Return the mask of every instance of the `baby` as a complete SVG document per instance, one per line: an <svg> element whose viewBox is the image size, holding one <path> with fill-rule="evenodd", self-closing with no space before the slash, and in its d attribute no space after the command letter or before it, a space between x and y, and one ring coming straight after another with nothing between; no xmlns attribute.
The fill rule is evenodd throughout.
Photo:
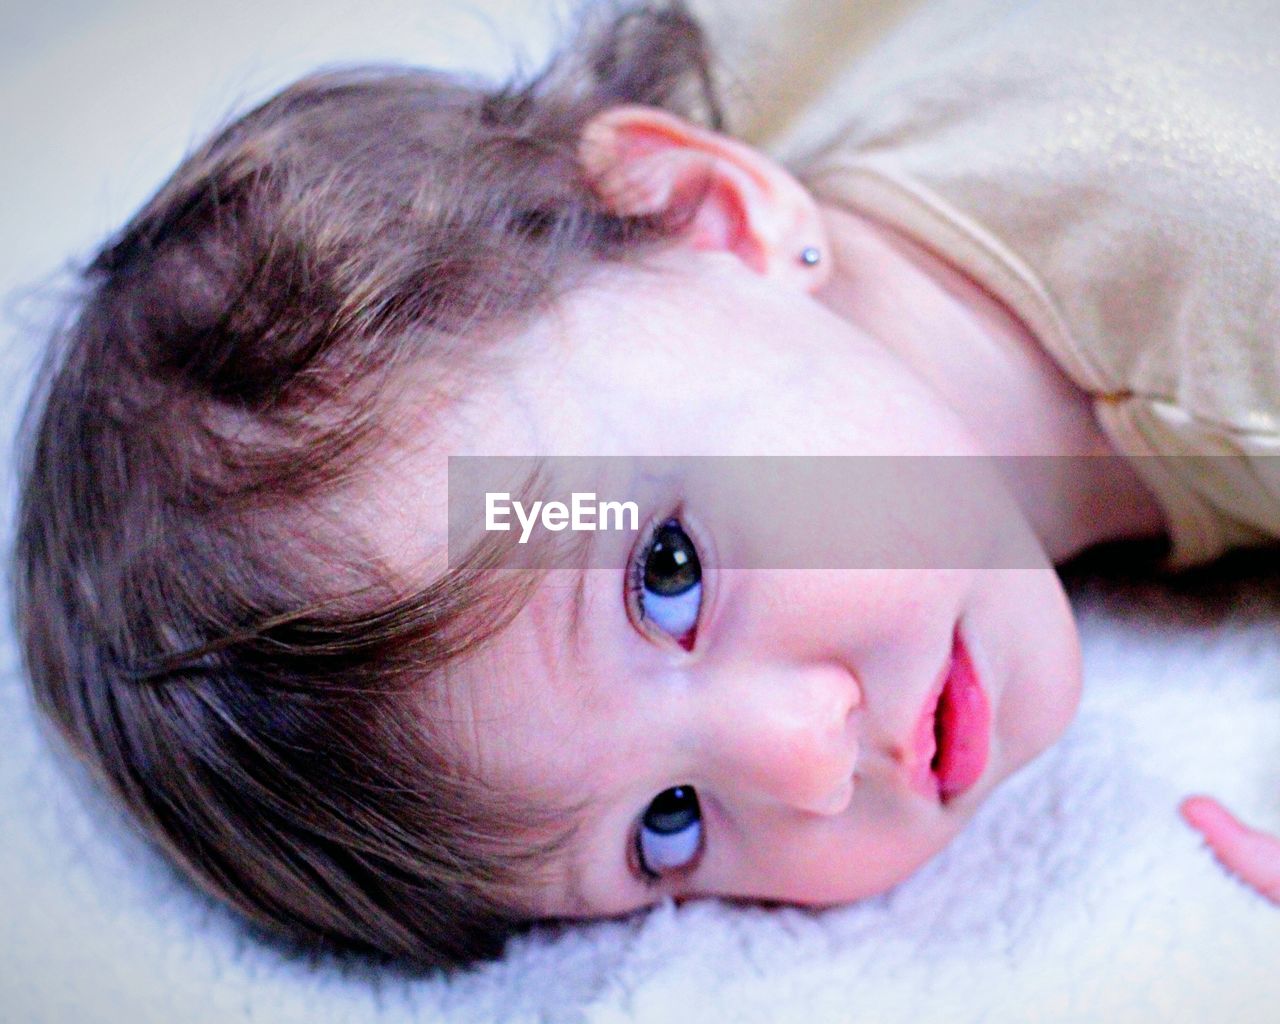
<svg viewBox="0 0 1280 1024"><path fill-rule="evenodd" d="M37 700L74 752L197 883L274 931L447 965L498 953L505 935L533 920L619 915L669 895L832 905L890 888L947 845L996 786L1061 736L1078 703L1081 663L1070 609L1052 565L1103 541L1167 537L1174 567L1280 536L1280 497L1265 458L1280 437L1280 369L1263 330L1273 322L1279 200L1269 13L1261 0L1221 13L1192 5L974 1L932 5L856 66L794 128L787 165L724 132L703 29L677 1L596 10L550 67L528 84L496 89L426 71L375 69L308 77L239 119L197 151L88 267L79 317L54 343L29 413L15 575L19 624ZM770 565L766 525L682 456L928 456L974 467L952 494L954 534L868 495L845 510L853 532L902 555L857 568ZM598 538L577 567L505 572L509 534L481 535L460 552L445 500L451 456L671 456L631 530ZM1209 797L1182 805L1228 868L1280 900L1280 843L1246 828Z"/></svg>

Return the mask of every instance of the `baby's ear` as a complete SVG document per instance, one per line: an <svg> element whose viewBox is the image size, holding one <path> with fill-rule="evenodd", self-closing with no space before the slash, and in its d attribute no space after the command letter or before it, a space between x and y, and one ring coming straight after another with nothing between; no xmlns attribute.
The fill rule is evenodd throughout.
<svg viewBox="0 0 1280 1024"><path fill-rule="evenodd" d="M695 205L683 242L695 250L733 253L754 271L813 290L826 280L830 261L820 259L828 250L825 230L815 199L784 167L762 152L722 134L698 126L657 108L629 105L605 109L587 124L580 139L579 160L592 186L613 212L623 216L682 214Z"/></svg>

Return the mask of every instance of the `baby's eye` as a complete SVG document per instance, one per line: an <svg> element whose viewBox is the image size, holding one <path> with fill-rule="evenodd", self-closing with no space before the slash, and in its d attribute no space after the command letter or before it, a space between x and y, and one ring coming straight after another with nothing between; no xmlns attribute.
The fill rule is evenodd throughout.
<svg viewBox="0 0 1280 1024"><path fill-rule="evenodd" d="M695 791L692 786L678 786L662 791L649 805L642 818L636 842L639 864L645 874L655 879L665 872L688 866L698 855L702 842L701 812Z"/></svg>
<svg viewBox="0 0 1280 1024"><path fill-rule="evenodd" d="M632 569L632 586L639 618L651 620L687 650L692 649L702 601L702 572L697 550L677 519L671 518L656 527L648 543L638 554Z"/></svg>

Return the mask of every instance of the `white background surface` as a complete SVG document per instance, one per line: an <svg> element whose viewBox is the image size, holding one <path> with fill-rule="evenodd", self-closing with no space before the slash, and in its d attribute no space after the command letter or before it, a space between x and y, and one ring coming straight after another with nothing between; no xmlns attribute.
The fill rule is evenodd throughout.
<svg viewBox="0 0 1280 1024"><path fill-rule="evenodd" d="M0 636L0 1020L37 1024L388 1021L912 1021L1274 1021L1280 1004L1280 912L1224 876L1174 813L1179 796L1198 789L1218 793L1258 824L1280 830L1280 606L1265 575L1217 584L1211 601L1159 585L1089 585L1080 591L1088 677L1082 711L1064 741L1001 789L949 851L892 894L826 913L731 909L710 903L518 941L503 960L450 978L371 970L366 965L303 961L250 936L235 919L194 894L95 801L77 796L40 742L28 711L7 619ZM0 349L3 539L8 546L14 486L7 451L56 268L85 255L156 187L185 151L225 116L321 62L387 59L496 70L509 64L513 41L535 56L551 36L544 4L491 1L475 5L359 0L192 2L55 0L0 8L0 289L5 299Z"/></svg>

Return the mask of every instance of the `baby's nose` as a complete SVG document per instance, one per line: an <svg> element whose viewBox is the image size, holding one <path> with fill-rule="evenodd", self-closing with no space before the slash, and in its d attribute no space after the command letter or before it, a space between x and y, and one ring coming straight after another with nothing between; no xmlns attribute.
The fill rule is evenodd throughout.
<svg viewBox="0 0 1280 1024"><path fill-rule="evenodd" d="M724 694L725 703L718 742L730 787L762 799L816 814L842 813L851 799L858 749L854 712L862 702L861 687L847 667L831 662L801 666L758 666Z"/></svg>

